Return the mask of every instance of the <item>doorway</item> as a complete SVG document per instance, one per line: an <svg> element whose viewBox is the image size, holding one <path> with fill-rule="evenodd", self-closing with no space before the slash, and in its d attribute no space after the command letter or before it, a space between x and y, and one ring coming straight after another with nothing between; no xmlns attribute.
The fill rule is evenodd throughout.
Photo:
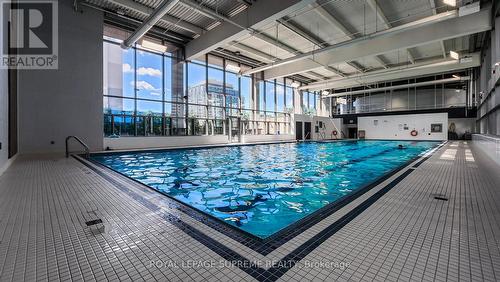
<svg viewBox="0 0 500 282"><path fill-rule="evenodd" d="M306 140L310 140L311 138L311 122L305 122L304 125L304 139Z"/></svg>
<svg viewBox="0 0 500 282"><path fill-rule="evenodd" d="M351 139L357 139L357 127L353 128L348 128L348 138Z"/></svg>
<svg viewBox="0 0 500 282"><path fill-rule="evenodd" d="M303 134L302 122L297 121L295 127L296 136L296 140L301 140L303 139L303 135L302 132Z"/></svg>
<svg viewBox="0 0 500 282"><path fill-rule="evenodd" d="M241 118L237 117L229 117L227 121L228 127L229 142L233 143L237 142L237 143L241 142L241 133L240 128L241 122Z"/></svg>

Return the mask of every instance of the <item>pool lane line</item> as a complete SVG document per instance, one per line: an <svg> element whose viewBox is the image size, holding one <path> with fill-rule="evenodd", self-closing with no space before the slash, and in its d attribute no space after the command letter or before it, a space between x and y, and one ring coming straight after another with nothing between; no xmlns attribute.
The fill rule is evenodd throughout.
<svg viewBox="0 0 500 282"><path fill-rule="evenodd" d="M273 282L277 280L284 274L301 260L350 222L393 188L416 169L414 168L409 168L362 203L333 223L302 244L268 269L264 269L223 244L211 238L196 228L186 223L176 216L171 214L152 203L102 171L79 157L72 156L77 160L92 170L119 189L152 211L162 213L161 217L177 227L182 231L216 253L254 278L262 282Z"/></svg>
<svg viewBox="0 0 500 282"><path fill-rule="evenodd" d="M321 208L266 238L261 238L254 235L209 214L200 211L163 192L143 183L120 172L109 166L91 159L87 161L104 170L109 170L118 174L146 189L165 196L170 202L169 207L180 211L194 219L212 228L230 238L264 256L265 256L310 228L356 199L362 195L391 177L398 172L425 155L433 151L437 146L418 155L392 170L383 175L352 193L345 196ZM397 148L392 148L382 151L386 153ZM366 159L365 156L360 159Z"/></svg>

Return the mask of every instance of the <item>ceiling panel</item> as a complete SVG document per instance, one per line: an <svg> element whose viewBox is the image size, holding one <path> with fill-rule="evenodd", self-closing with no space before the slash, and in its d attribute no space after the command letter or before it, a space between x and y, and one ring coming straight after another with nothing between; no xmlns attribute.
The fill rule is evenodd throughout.
<svg viewBox="0 0 500 282"><path fill-rule="evenodd" d="M426 17L433 15L430 2L434 0L420 0L402 1L384 0L380 0L376 3L378 3L385 16L388 20L392 26L396 26L404 24Z"/></svg>

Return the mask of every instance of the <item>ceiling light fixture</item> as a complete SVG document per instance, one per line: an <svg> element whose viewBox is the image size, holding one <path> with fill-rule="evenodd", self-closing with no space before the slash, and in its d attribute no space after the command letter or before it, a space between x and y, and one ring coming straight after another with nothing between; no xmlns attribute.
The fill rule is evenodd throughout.
<svg viewBox="0 0 500 282"><path fill-rule="evenodd" d="M320 93L325 96L330 94L330 92L326 90L324 90Z"/></svg>
<svg viewBox="0 0 500 282"><path fill-rule="evenodd" d="M291 86L294 88L298 88L300 85L300 83L295 81L291 83Z"/></svg>
<svg viewBox="0 0 500 282"><path fill-rule="evenodd" d="M455 0L444 0L443 3L450 6L455 7L456 7L457 3L457 1Z"/></svg>
<svg viewBox="0 0 500 282"><path fill-rule="evenodd" d="M456 74L451 75L455 78L460 78L460 76Z"/></svg>
<svg viewBox="0 0 500 282"><path fill-rule="evenodd" d="M226 66L226 70L236 73L240 73L241 69L238 65L233 64L229 63L227 63Z"/></svg>
<svg viewBox="0 0 500 282"><path fill-rule="evenodd" d="M165 46L161 44L144 39L143 39L140 45L144 48L163 53L167 51L167 46Z"/></svg>
<svg viewBox="0 0 500 282"><path fill-rule="evenodd" d="M460 58L460 57L459 53L454 51L450 51L450 56L452 59L459 60Z"/></svg>

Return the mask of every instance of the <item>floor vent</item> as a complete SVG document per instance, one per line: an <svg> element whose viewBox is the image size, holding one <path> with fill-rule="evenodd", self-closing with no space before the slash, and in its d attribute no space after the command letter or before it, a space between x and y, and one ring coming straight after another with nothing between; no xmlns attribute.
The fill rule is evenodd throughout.
<svg viewBox="0 0 500 282"><path fill-rule="evenodd" d="M93 220L85 222L86 225L89 226L90 226L102 223L103 221L100 219L96 219L94 220Z"/></svg>
<svg viewBox="0 0 500 282"><path fill-rule="evenodd" d="M442 201L448 201L448 198L447 198L443 196L434 196L434 199Z"/></svg>

